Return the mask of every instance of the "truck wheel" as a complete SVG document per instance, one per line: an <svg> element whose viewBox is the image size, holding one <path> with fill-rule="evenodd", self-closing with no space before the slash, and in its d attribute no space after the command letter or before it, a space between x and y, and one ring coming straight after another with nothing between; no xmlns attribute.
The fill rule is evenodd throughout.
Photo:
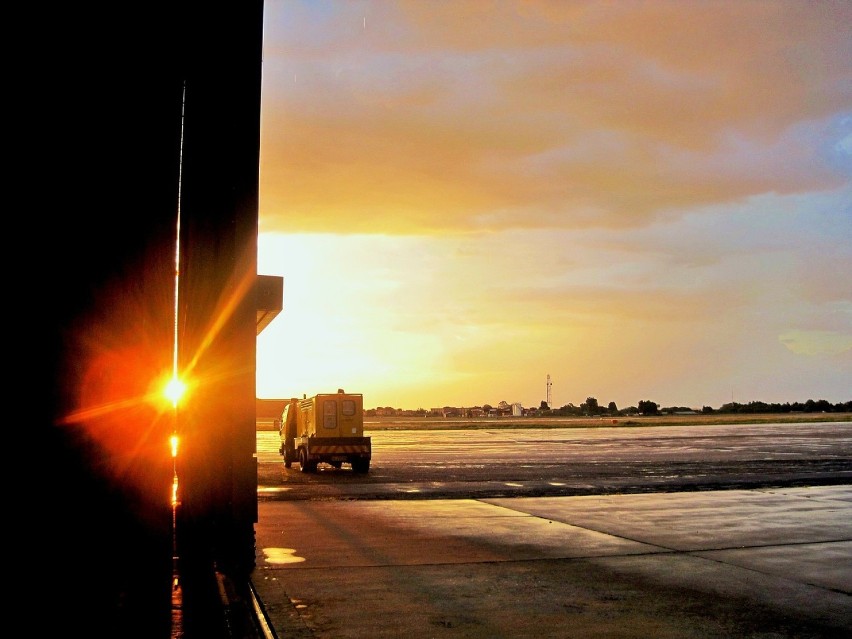
<svg viewBox="0 0 852 639"><path fill-rule="evenodd" d="M289 469L290 467L291 469L292 463L289 461L285 461L284 464L285 468Z"/></svg>
<svg viewBox="0 0 852 639"><path fill-rule="evenodd" d="M318 461L308 461L308 454L306 449L302 448L299 452L299 456L300 468L302 472L311 473L316 473L318 465Z"/></svg>

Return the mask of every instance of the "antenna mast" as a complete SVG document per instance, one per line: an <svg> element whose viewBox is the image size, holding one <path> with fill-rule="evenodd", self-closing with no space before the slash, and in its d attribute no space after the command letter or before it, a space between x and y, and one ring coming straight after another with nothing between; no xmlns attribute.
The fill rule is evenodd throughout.
<svg viewBox="0 0 852 639"><path fill-rule="evenodd" d="M551 378L550 374L547 374L546 391L546 400L547 406L550 410L552 407L552 385Z"/></svg>

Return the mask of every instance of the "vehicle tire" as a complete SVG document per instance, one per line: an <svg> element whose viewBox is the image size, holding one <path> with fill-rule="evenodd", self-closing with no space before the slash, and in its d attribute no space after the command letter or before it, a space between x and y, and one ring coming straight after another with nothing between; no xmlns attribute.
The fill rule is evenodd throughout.
<svg viewBox="0 0 852 639"><path fill-rule="evenodd" d="M306 449L302 448L299 451L299 458L300 468L301 472L309 472L309 465L307 459L307 453Z"/></svg>
<svg viewBox="0 0 852 639"><path fill-rule="evenodd" d="M355 473L363 474L369 472L370 460L368 459L357 459L352 462L352 468Z"/></svg>
<svg viewBox="0 0 852 639"><path fill-rule="evenodd" d="M289 469L290 467L291 469L292 463L289 461L285 461L284 464L285 468Z"/></svg>

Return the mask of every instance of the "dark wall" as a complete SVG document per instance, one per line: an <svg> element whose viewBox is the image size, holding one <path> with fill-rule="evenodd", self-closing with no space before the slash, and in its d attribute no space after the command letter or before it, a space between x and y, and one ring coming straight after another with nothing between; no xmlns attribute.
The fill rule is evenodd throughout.
<svg viewBox="0 0 852 639"><path fill-rule="evenodd" d="M171 369L173 360L175 247L183 112L185 105L188 137L182 184L191 201L182 214L188 247L182 267L206 285L204 296L226 297L244 273L256 273L257 156L259 140L260 58L263 2L60 3L28 21L37 28L38 61L17 97L28 105L34 140L27 156L39 182L18 222L25 230L10 241L33 237L39 275L29 277L21 302L33 312L38 361L33 370L42 401L35 402L28 442L38 467L38 489L23 512L25 539L34 551L27 584L42 636L58 631L89 637L166 637L171 630L172 512L169 500L173 468L167 445L175 417L150 398L156 376ZM254 434L254 311L245 327L249 300L227 322L200 371L216 366L242 371L228 382L233 406L213 430L213 448L234 451L225 471L228 488L244 501L252 479L241 468ZM185 311L182 340L197 346L215 305L197 299ZM209 423L213 413L195 410L195 419ZM239 357L221 340L237 340Z"/></svg>
<svg viewBox="0 0 852 639"><path fill-rule="evenodd" d="M188 562L214 563L218 569L237 575L248 573L254 565L254 527L257 516L256 434L255 419L257 228L262 40L262 3L239 3L240 10L203 13L194 32L195 47L187 55L189 71L186 93L182 188L181 243L181 322L179 328L180 364L195 384L180 414L182 501L179 521L179 554Z"/></svg>

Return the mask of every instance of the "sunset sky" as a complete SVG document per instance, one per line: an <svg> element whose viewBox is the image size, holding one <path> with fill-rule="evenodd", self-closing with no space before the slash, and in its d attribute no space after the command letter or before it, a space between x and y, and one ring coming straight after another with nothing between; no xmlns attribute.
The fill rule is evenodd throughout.
<svg viewBox="0 0 852 639"><path fill-rule="evenodd" d="M728 402L849 401L852 397L852 3L784 1L370 1L265 0L258 273L284 277L284 310L257 339L257 396L279 398L345 390L364 394L365 407L425 408L519 402L529 408L546 399L546 376L551 375L553 407L595 399L625 408L646 399L665 406L718 407Z"/></svg>

